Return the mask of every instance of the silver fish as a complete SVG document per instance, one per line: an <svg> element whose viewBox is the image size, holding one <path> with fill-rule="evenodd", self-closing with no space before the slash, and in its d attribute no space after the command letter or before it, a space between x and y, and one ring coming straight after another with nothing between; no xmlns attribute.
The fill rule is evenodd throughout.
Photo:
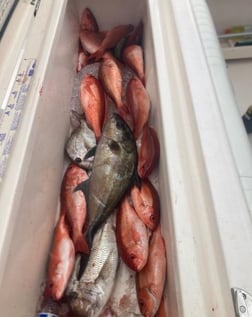
<svg viewBox="0 0 252 317"><path fill-rule="evenodd" d="M66 144L66 151L70 159L80 166L80 167L90 169L91 165L89 160L84 160L84 157L89 150L96 145L96 141L95 136L92 130L88 127L86 122L85 120L81 120L80 122L80 126L74 129L71 134Z"/></svg>
<svg viewBox="0 0 252 317"><path fill-rule="evenodd" d="M121 258L117 273L116 278L115 284L111 295L109 300L104 308L102 313L99 317L107 317L111 316L122 317L141 317L143 316L140 311L137 298L135 278L136 273L127 266Z"/></svg>
<svg viewBox="0 0 252 317"><path fill-rule="evenodd" d="M114 210L132 181L135 174L136 176L137 156L137 147L132 132L126 122L117 114L113 113L106 123L101 137L98 143L93 164L92 173L88 181L77 186L76 190L83 190L87 196L88 216L88 225L85 235L88 243L91 247L94 233ZM88 191L86 187L88 184Z"/></svg>
<svg viewBox="0 0 252 317"><path fill-rule="evenodd" d="M116 241L114 223L114 217L112 216L107 221L97 232L94 237L93 243L89 260L86 268L80 280L77 280L77 271L78 267L75 268L74 275L71 279L66 293L71 310L76 317L83 316L98 317L100 314L109 298L113 288L118 265L119 258Z"/></svg>

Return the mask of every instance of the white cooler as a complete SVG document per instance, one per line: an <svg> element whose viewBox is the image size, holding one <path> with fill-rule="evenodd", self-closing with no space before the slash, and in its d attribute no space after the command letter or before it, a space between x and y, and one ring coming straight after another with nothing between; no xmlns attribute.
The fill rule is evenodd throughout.
<svg viewBox="0 0 252 317"><path fill-rule="evenodd" d="M46 265L58 208L58 201L64 163L64 146L69 134L69 108L77 59L79 20L83 8L88 7L93 11L101 29L108 29L115 25L130 23L136 25L142 18L144 23L144 44L146 71L146 86L152 102L151 124L157 130L161 146L161 153L158 178L161 203L161 224L167 252L167 280L165 294L167 317L233 317L235 312L230 288L238 287L252 294L252 228L248 202L237 157L242 152L248 178L252 176L251 150L238 113L215 32L206 2L202 0L68 0L53 0L33 1L20 0L10 20L0 43L0 89L1 111L8 111L7 106L13 93L19 71L25 67L31 69L29 84L22 92L23 102L18 125L5 162L0 188L0 317L36 317L36 307L45 275ZM223 101L230 103L229 113L233 113L234 130L240 137L240 151L234 150L224 117Z"/></svg>

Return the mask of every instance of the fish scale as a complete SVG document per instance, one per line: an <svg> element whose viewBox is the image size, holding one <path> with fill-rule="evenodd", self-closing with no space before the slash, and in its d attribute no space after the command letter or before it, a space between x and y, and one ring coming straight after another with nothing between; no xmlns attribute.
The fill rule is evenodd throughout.
<svg viewBox="0 0 252 317"><path fill-rule="evenodd" d="M75 269L67 290L67 294L68 302L74 314L78 316L87 316L98 317L107 301L109 298L112 291L118 266L119 258L116 241L114 225L115 221L113 214L97 232L94 237L91 253L87 266L80 280L78 281L76 276L80 260L78 257Z"/></svg>
<svg viewBox="0 0 252 317"><path fill-rule="evenodd" d="M89 262L84 273L82 279L81 277L81 282L89 283L90 282L95 282L95 281L99 275L104 264L107 261L108 257L112 254L111 247L115 242L115 240L111 238L111 234L105 227L104 230L102 230L98 231L94 238L92 251L89 260ZM101 242L103 243L102 250L100 253L101 249ZM105 224L106 227L109 224Z"/></svg>

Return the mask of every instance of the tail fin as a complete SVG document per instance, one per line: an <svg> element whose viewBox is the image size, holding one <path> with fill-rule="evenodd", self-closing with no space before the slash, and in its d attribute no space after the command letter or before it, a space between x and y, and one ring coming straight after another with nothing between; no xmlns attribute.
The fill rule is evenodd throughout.
<svg viewBox="0 0 252 317"><path fill-rule="evenodd" d="M134 127L134 124L132 115L129 110L127 104L122 104L121 108L120 106L119 109L119 114L126 122L132 131L133 131Z"/></svg>
<svg viewBox="0 0 252 317"><path fill-rule="evenodd" d="M90 250L87 242L83 236L82 234L80 235L79 235L73 239L75 248L75 252L78 253L82 253L89 254L90 252Z"/></svg>
<svg viewBox="0 0 252 317"><path fill-rule="evenodd" d="M97 51L91 54L90 55L88 58L88 62L95 62L99 61L102 57L105 51L101 46Z"/></svg>

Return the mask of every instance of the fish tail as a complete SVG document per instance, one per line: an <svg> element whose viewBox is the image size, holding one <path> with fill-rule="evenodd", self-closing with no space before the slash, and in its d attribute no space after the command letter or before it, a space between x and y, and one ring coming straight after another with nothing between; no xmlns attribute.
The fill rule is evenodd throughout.
<svg viewBox="0 0 252 317"><path fill-rule="evenodd" d="M119 115L123 118L125 118L129 113L128 107L127 104L125 104L122 102L119 108Z"/></svg>
<svg viewBox="0 0 252 317"><path fill-rule="evenodd" d="M74 240L75 252L78 253L82 253L89 254L90 251L89 246L87 242L83 236L82 234L80 235L78 235Z"/></svg>
<svg viewBox="0 0 252 317"><path fill-rule="evenodd" d="M122 103L122 104L119 108L118 113L119 111L119 114L128 125L132 131L134 127L133 119L128 107L127 104Z"/></svg>
<svg viewBox="0 0 252 317"><path fill-rule="evenodd" d="M97 51L93 53L88 57L88 61L90 62L94 62L100 60L102 57L104 53L104 51L101 46Z"/></svg>

